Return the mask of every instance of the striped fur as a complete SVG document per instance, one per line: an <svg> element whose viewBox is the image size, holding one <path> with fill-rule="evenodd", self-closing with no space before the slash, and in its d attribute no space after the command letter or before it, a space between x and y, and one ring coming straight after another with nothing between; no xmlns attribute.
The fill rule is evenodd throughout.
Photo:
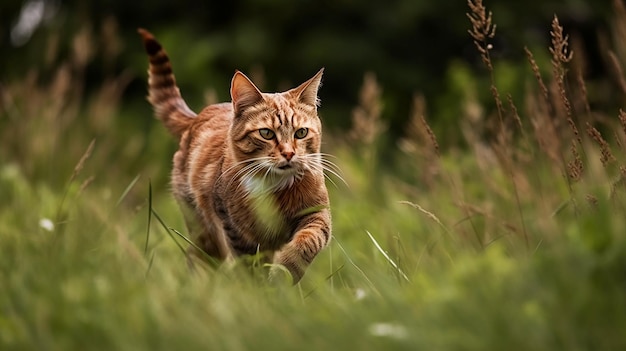
<svg viewBox="0 0 626 351"><path fill-rule="evenodd" d="M162 47L148 31L139 29L149 59L149 101L154 107L156 116L179 141L179 149L174 155L172 175L172 190L183 211L188 228L196 244L209 255L221 261L229 260L242 255L262 254L266 261L282 265L290 271L294 282L299 281L314 258L329 242L331 235L331 221L328 196L324 180L324 163L320 151L322 128L317 112L319 102L317 96L323 70L296 88L280 93L263 93L241 72L236 72L231 83L231 103L212 104L197 114L189 109L181 96L175 81L170 61ZM280 270L274 267L270 272L270 278L275 278ZM190 252L199 257L204 256L191 247Z"/></svg>
<svg viewBox="0 0 626 351"><path fill-rule="evenodd" d="M143 29L137 30L142 37L145 49L149 56L149 78L148 82L149 90L148 100L154 108L155 114L158 119L162 121L171 133L178 137L189 127L192 121L190 118L196 117L196 113L191 110L182 98L174 77L171 64L168 56L161 46L155 39L151 33Z"/></svg>

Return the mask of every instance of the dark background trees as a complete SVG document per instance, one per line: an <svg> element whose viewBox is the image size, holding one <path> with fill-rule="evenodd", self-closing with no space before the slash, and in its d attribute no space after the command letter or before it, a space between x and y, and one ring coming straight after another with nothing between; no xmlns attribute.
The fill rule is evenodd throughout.
<svg viewBox="0 0 626 351"><path fill-rule="evenodd" d="M132 77L124 92L124 103L129 104L143 103L145 80L145 60L136 32L137 27L144 27L154 32L170 53L181 90L192 106L201 107L206 89L214 89L219 100L227 100L229 79L237 68L255 77L265 91L281 90L303 81L324 65L326 71L321 95L328 126L346 127L365 72L374 72L383 89L384 117L391 125L390 132L399 134L409 113L413 94L418 91L425 95L434 125L453 120L459 108L454 102L458 97L458 70L483 68L467 33L466 2L457 0L424 1L408 0L375 1L333 0L261 0L205 1L196 0L136 2L128 1L30 0L23 1L10 0L0 3L0 79L7 81L23 78L28 71L37 70L43 80L55 65L67 60L76 44L76 32L88 31L93 45L85 71L85 89L95 86L107 76L125 72ZM605 72L598 41L609 33L611 6L610 1L564 0L494 1L485 4L493 11L498 30L493 49L493 58L509 64L511 74L498 74L512 94L523 89L524 81L517 81L515 70L528 70L523 50L524 46L535 47L540 60L549 45L549 24L554 14L558 15L566 30L583 45L588 77L603 76ZM30 26L22 24L30 15Z"/></svg>

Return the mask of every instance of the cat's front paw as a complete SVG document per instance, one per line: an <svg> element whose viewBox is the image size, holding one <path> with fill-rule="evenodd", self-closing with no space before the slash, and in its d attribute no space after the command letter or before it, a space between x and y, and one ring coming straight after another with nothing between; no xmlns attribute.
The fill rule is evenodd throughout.
<svg viewBox="0 0 626 351"><path fill-rule="evenodd" d="M273 279L281 279L280 276L290 275L292 284L295 284L299 282L304 274L306 268L309 264L288 248L280 252L274 257L274 261L270 270L270 281Z"/></svg>
<svg viewBox="0 0 626 351"><path fill-rule="evenodd" d="M268 264L269 268L268 280L270 284L278 286L293 285L295 284L292 273L284 265L278 264Z"/></svg>

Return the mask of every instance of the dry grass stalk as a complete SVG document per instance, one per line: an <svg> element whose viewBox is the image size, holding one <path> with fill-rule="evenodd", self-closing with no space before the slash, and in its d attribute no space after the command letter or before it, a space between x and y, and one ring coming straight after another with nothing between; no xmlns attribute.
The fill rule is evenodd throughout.
<svg viewBox="0 0 626 351"><path fill-rule="evenodd" d="M432 184L435 177L440 173L439 164L437 160L440 156L439 144L435 135L425 117L426 113L426 102L423 94L415 93L413 100L413 107L406 130L406 134L398 143L399 148L408 154L416 155L422 162L420 176L420 182L424 184Z"/></svg>
<svg viewBox="0 0 626 351"><path fill-rule="evenodd" d="M435 134L426 119L426 102L423 94L415 94L413 100L413 108L408 128L408 137L415 143L423 145L427 145L425 154L433 154L438 157L440 156L439 144Z"/></svg>
<svg viewBox="0 0 626 351"><path fill-rule="evenodd" d="M523 125L520 117L518 111L517 107L516 107L511 94L507 94L507 98L509 105L509 107L513 116L515 122L517 126L522 134L524 132Z"/></svg>
<svg viewBox="0 0 626 351"><path fill-rule="evenodd" d="M435 153L439 158L440 155L440 151L438 142L436 137L434 133L430 127L424 116L422 115L420 119L432 145L433 149Z"/></svg>
<svg viewBox="0 0 626 351"><path fill-rule="evenodd" d="M584 79L582 70L578 69L576 74L576 78L580 92L580 100L584 104L585 112L590 120L592 116L590 104L588 98L586 83Z"/></svg>
<svg viewBox="0 0 626 351"><path fill-rule="evenodd" d="M594 207L598 204L598 200L594 195L590 194L586 194L585 197L586 200L590 206Z"/></svg>
<svg viewBox="0 0 626 351"><path fill-rule="evenodd" d="M531 119L531 123L533 127L535 137L540 148L554 164L561 168L563 161L560 156L561 142L556 131L550 123L546 123L546 118L536 117Z"/></svg>
<svg viewBox="0 0 626 351"><path fill-rule="evenodd" d="M482 5L482 0L468 0L468 5L471 11L472 12L466 14L472 25L472 28L468 32L474 40L474 44L481 55L483 62L491 72L493 69L489 54L489 50L492 49L492 45L488 43L488 39L492 39L495 35L496 25L492 23L492 13L490 10L487 14L486 8Z"/></svg>
<svg viewBox="0 0 626 351"><path fill-rule="evenodd" d="M95 40L92 31L91 26L85 24L80 30L74 37L72 41L72 63L80 67L85 67L91 60L94 56L96 54L97 50L94 44Z"/></svg>
<svg viewBox="0 0 626 351"><path fill-rule="evenodd" d="M527 163L533 159L531 143L527 135L516 105L511 94L507 94L507 99L512 116L515 123L522 137L523 143L520 147L514 148L513 151L515 157L518 163L523 162Z"/></svg>
<svg viewBox="0 0 626 351"><path fill-rule="evenodd" d="M495 79L492 70L491 73L491 80L490 91L495 102L496 106L496 110L498 115L499 127L497 131L498 142L499 142L501 146L506 146L511 139L511 133L506 127L504 119L504 110L502 101L498 90L495 84ZM493 126L495 131L496 127L497 126Z"/></svg>
<svg viewBox="0 0 626 351"><path fill-rule="evenodd" d="M618 132L619 131L614 131L614 137L616 144L618 148L622 149L624 148L624 144L622 143L621 138Z"/></svg>
<svg viewBox="0 0 626 351"><path fill-rule="evenodd" d="M403 204L408 205L418 210L434 221L440 226L447 232L450 233L450 231L440 220L435 214L425 209L421 206L419 204L407 201L399 201L400 204Z"/></svg>
<svg viewBox="0 0 626 351"><path fill-rule="evenodd" d="M619 176L617 180L613 182L611 188L610 197L613 198L617 195L617 190L626 191L626 166L621 165L619 169Z"/></svg>
<svg viewBox="0 0 626 351"><path fill-rule="evenodd" d="M454 224L454 227L458 227L464 220L474 217L483 217L487 219L486 224L495 228L493 229L484 230L480 235L475 232L475 237L482 247L483 246L487 245L498 237L489 237L491 232L497 227L503 228L510 232L518 234L522 231L514 224L505 221L493 213L494 209L492 204L486 204L482 207L464 202L458 201L454 204L463 210L467 214L468 218L461 220Z"/></svg>
<svg viewBox="0 0 626 351"><path fill-rule="evenodd" d="M86 161L88 160L92 153L95 145L95 139L93 139L90 143L84 154L82 156L79 161L74 168L73 172L70 178L70 182L72 182L80 172L83 168Z"/></svg>
<svg viewBox="0 0 626 351"><path fill-rule="evenodd" d="M612 162L616 160L612 153L609 145L607 141L603 138L601 134L595 127L591 126L591 124L587 123L587 132L590 137L599 145L601 153L600 159L604 167L608 166Z"/></svg>
<svg viewBox="0 0 626 351"><path fill-rule="evenodd" d="M618 85L619 85L620 89L625 96L626 94L626 82L621 65L617 56L613 51L609 50L608 52L609 62L613 71L613 75L616 77Z"/></svg>
<svg viewBox="0 0 626 351"><path fill-rule="evenodd" d="M541 90L542 94L546 101L546 102L549 101L549 93L541 75L539 67L534 58L534 56L530 50L526 47L524 47L524 50L528 59L529 63L537 81Z"/></svg>
<svg viewBox="0 0 626 351"><path fill-rule="evenodd" d="M133 74L127 70L116 76L106 78L97 92L93 96L92 101L88 107L89 112L88 115L94 129L97 133L104 133L116 119L113 117L120 105L123 94L128 86L134 78Z"/></svg>
<svg viewBox="0 0 626 351"><path fill-rule="evenodd" d="M622 127L622 129L626 136L626 112L624 112L621 108L619 111L619 115L620 123Z"/></svg>
<svg viewBox="0 0 626 351"><path fill-rule="evenodd" d="M483 62L486 66L490 75L490 90L496 104L496 109L498 114L500 127L497 136L497 146L493 149L506 173L510 176L517 204L524 236L528 245L528 238L525 227L525 222L520 203L519 193L511 160L509 144L511 139L511 133L506 127L504 121L504 110L501 98L495 83L494 71L489 52L493 48L489 42L495 35L496 25L492 23L492 11L487 12L486 8L482 5L482 0L468 0L468 5L471 11L467 15L471 23L472 27L469 31L470 36L474 39L474 43L480 54Z"/></svg>
<svg viewBox="0 0 626 351"><path fill-rule="evenodd" d="M560 25L557 17L555 14L552 24L552 29L550 32L552 45L549 49L553 57L552 64L553 62L553 68L564 72L563 64L569 63L573 57L573 53L568 49L569 43L568 44L569 37L563 34L563 29Z"/></svg>
<svg viewBox="0 0 626 351"><path fill-rule="evenodd" d="M496 25L492 23L492 11L487 12L486 8L482 5L482 0L468 0L468 5L471 12L466 14L471 23L472 27L468 32L474 40L474 43L481 56L481 58L488 70L490 75L490 91L495 102L500 124L500 129L498 133L500 144L504 146L507 139L507 133L505 129L503 116L504 112L502 101L498 90L496 86L493 67L489 52L492 48L492 44L489 43L489 39L495 38Z"/></svg>
<svg viewBox="0 0 626 351"><path fill-rule="evenodd" d="M427 136L423 128L420 120L422 116L424 116L426 112L426 103L423 94L417 93L413 95L413 101L412 108L408 123L406 127L406 134L399 142L399 146L404 152L411 153L421 152L425 154L429 152L424 146L424 140L426 140Z"/></svg>
<svg viewBox="0 0 626 351"><path fill-rule="evenodd" d="M95 180L95 176L92 175L90 176L82 182L77 193L77 196L83 193L84 190Z"/></svg>
<svg viewBox="0 0 626 351"><path fill-rule="evenodd" d="M99 54L102 58L104 62L105 68L110 74L114 68L115 61L123 51L124 45L119 34L119 24L114 16L109 15L104 18L100 30L101 53Z"/></svg>
<svg viewBox="0 0 626 351"><path fill-rule="evenodd" d="M613 10L614 15L611 22L612 28L612 37L616 39L614 41L614 45L616 52L617 56L623 60L626 58L626 43L625 45L626 37L626 7L623 0L613 0Z"/></svg>
<svg viewBox="0 0 626 351"><path fill-rule="evenodd" d="M620 108L618 116L620 122L621 128L622 126L623 137L626 138L626 112L625 112L621 109ZM620 141L620 138L616 138L616 140Z"/></svg>
<svg viewBox="0 0 626 351"><path fill-rule="evenodd" d="M565 162L561 156L561 138L559 138L558 128L552 116L554 112L550 99L550 93L541 75L539 66L536 62L532 53L526 46L524 49L529 63L537 81L541 92L541 98L536 97L534 94L527 94L525 102L527 110L529 114L535 137L540 148L551 160L561 168Z"/></svg>
<svg viewBox="0 0 626 351"><path fill-rule="evenodd" d="M567 173L572 182L576 182L580 180L584 169L584 165L579 153L577 149L579 145L573 140L570 148L573 160L569 161L567 165Z"/></svg>
<svg viewBox="0 0 626 351"><path fill-rule="evenodd" d="M498 89L495 84L494 70L489 51L493 48L488 39L493 39L495 35L496 25L492 23L492 11L487 12L481 0L468 0L468 5L471 11L466 14L471 23L472 28L468 32L474 40L474 43L481 56L483 62L487 68L490 76L490 91L495 102L499 120L499 128L496 132L498 143L505 148L508 140L508 134L505 129L503 115L503 106Z"/></svg>
<svg viewBox="0 0 626 351"><path fill-rule="evenodd" d="M571 104L567 96L565 81L566 70L565 65L571 61L573 54L569 49L568 36L563 34L563 29L558 20L558 18L555 14L552 24L552 29L550 32L551 38L551 46L549 49L552 56L552 65L554 78L556 82L559 96L567 114L567 121L574 134L577 141L582 145L582 140L577 127L573 120L572 109Z"/></svg>
<svg viewBox="0 0 626 351"><path fill-rule="evenodd" d="M359 105L353 110L352 117L352 127L348 134L349 138L366 145L372 144L381 133L386 129L381 119L382 105L381 100L382 90L376 79L376 77L373 73L369 72L364 75L364 81L359 94Z"/></svg>

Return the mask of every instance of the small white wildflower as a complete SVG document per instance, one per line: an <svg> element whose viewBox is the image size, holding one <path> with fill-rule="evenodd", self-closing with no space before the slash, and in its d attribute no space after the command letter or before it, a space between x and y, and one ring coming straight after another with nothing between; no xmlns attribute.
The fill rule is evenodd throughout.
<svg viewBox="0 0 626 351"><path fill-rule="evenodd" d="M357 288L355 291L355 298L357 301L360 300L364 299L367 295L364 289L360 288Z"/></svg>
<svg viewBox="0 0 626 351"><path fill-rule="evenodd" d="M370 334L374 336L395 338L396 339L403 339L407 338L408 334L407 329L403 326L398 324L388 323L377 323L370 325L369 330Z"/></svg>
<svg viewBox="0 0 626 351"><path fill-rule="evenodd" d="M39 221L39 226L43 229L50 232L54 231L55 227L53 221L47 218L41 218Z"/></svg>

